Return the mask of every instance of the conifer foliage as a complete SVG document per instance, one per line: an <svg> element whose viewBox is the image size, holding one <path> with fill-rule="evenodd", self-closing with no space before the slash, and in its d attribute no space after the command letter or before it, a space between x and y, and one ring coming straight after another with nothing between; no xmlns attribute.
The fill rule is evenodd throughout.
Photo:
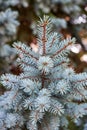
<svg viewBox="0 0 87 130"><path fill-rule="evenodd" d="M87 114L87 104L84 102L87 98L87 87L86 89L87 81L87 74L85 73L76 74L73 69L69 66L70 61L68 57L69 52L70 54L69 46L75 43L75 38L70 38L64 39L58 34L54 32L52 32L52 28L51 20L48 16L44 16L44 18L40 20L37 27L38 37L37 39L39 47L37 53L33 52L31 48L24 44L20 42L15 42L14 45L19 57L17 60L19 64L22 69L22 73L21 74L17 76L12 74L4 74L2 75L0 80L3 85L7 90L4 94L0 96L0 130L35 130L59 130L61 126L64 130L68 129L69 119L73 120L75 122L80 118Z"/></svg>

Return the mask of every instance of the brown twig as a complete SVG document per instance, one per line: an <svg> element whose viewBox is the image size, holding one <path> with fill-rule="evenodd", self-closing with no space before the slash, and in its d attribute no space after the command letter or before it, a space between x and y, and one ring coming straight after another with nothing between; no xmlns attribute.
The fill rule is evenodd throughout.
<svg viewBox="0 0 87 130"><path fill-rule="evenodd" d="M45 55L46 51L46 44L47 40L46 35L46 27L48 23L48 21L45 21L41 26L43 29L42 41L43 43L43 55Z"/></svg>

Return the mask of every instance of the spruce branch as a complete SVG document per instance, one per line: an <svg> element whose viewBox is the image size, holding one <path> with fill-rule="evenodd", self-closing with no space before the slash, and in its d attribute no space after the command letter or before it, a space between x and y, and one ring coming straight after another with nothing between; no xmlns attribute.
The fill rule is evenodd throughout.
<svg viewBox="0 0 87 130"><path fill-rule="evenodd" d="M0 79L0 81L3 85L8 91L4 93L4 94L0 96L0 120L3 124L0 124L0 129L6 128L6 130L8 129L12 129L16 130L17 128L21 130L25 127L26 130L44 130L42 129L49 130L56 130L60 129L60 127L64 128L65 125L67 130L69 122L67 116L75 121L87 114L87 103L84 102L87 100L87 91L86 87L87 83L87 73L83 73L77 74L74 71L70 66L70 61L68 57L69 52L70 54L69 46L73 44L76 40L73 38L62 40L58 34L56 33L52 33L51 19L45 15L44 18L40 20L37 31L38 31L38 39L37 39L39 46L38 51L36 54L29 46L25 45L20 42L14 43L13 47L14 46L18 54L19 59L18 57L17 61L20 66L22 69L22 73L16 76L17 75L9 74L3 74ZM2 111L3 109L3 113L1 113Z"/></svg>
<svg viewBox="0 0 87 130"><path fill-rule="evenodd" d="M68 41L69 40L71 39L67 39L68 42L68 44L66 44L63 48L59 48L61 49L59 50L52 55L51 58L53 58L64 50L69 46L73 44L73 40L76 40L74 39L73 38L71 42ZM62 42L67 42L65 40Z"/></svg>
<svg viewBox="0 0 87 130"><path fill-rule="evenodd" d="M23 47L22 43L16 44L15 42L13 46L17 49L17 50L26 55L36 60L38 60L38 58L37 58L28 52L27 48L26 50L27 46L25 44Z"/></svg>

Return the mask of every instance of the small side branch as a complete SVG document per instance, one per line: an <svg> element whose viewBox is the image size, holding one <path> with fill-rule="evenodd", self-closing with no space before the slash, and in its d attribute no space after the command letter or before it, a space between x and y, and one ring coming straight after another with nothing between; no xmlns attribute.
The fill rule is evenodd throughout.
<svg viewBox="0 0 87 130"><path fill-rule="evenodd" d="M23 48L16 45L16 48L21 51L25 54L32 58L36 60L37 60L39 59L33 56L33 55L28 52L26 52Z"/></svg>
<svg viewBox="0 0 87 130"><path fill-rule="evenodd" d="M56 38L56 36L54 36L50 45L50 47L51 49L53 45Z"/></svg>
<svg viewBox="0 0 87 130"><path fill-rule="evenodd" d="M21 63L27 66L29 66L33 68L38 69L37 67L31 64L27 63L23 61L21 61Z"/></svg>
<svg viewBox="0 0 87 130"><path fill-rule="evenodd" d="M69 43L59 50L50 57L53 58L64 50L70 45L73 43L71 42Z"/></svg>
<svg viewBox="0 0 87 130"><path fill-rule="evenodd" d="M80 84L80 82L84 82L87 81L87 77L86 79L74 81L73 83L75 83L75 84L79 82Z"/></svg>
<svg viewBox="0 0 87 130"><path fill-rule="evenodd" d="M76 90L80 96L81 94L82 98L83 96L85 100L85 97L79 90L75 88L75 92Z"/></svg>
<svg viewBox="0 0 87 130"><path fill-rule="evenodd" d="M66 63L67 62L62 61L64 62L62 62L58 64L54 65L54 70L55 68L56 67L61 66L62 65Z"/></svg>
<svg viewBox="0 0 87 130"><path fill-rule="evenodd" d="M39 78L36 76L25 76L19 79L34 79L32 80Z"/></svg>
<svg viewBox="0 0 87 130"><path fill-rule="evenodd" d="M57 80L55 81L59 80L62 80L62 78L53 78L50 80L54 81Z"/></svg>

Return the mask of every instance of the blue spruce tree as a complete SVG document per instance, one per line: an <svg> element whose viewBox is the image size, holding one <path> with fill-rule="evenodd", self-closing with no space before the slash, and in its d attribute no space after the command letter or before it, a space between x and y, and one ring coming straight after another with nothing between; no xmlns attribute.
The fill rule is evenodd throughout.
<svg viewBox="0 0 87 130"><path fill-rule="evenodd" d="M44 18L40 19L39 23L37 27L38 37L38 43L39 47L37 53L33 52L31 48L24 44L20 42L14 43L14 47L16 48L18 55L19 58L17 60L19 64L22 69L22 73L21 74L17 76L12 74L4 74L2 75L0 80L3 85L7 90L4 94L0 96L0 130L55 130L60 130L61 126L64 130L68 130L69 119L74 120L72 121L77 122L79 118L81 118L85 115L87 114L87 103L85 103L85 102L87 98L87 73L81 73L79 74L75 73L73 69L69 66L70 61L68 57L69 52L70 54L69 46L75 43L75 38L70 38L64 39L58 34L54 32L52 32L52 28L51 20L48 16L44 16Z"/></svg>
<svg viewBox="0 0 87 130"><path fill-rule="evenodd" d="M17 11L13 11L11 8L7 8L7 10L4 5L2 6L1 1L0 2L0 10L1 8L0 13L0 75L4 72L9 72L11 68L11 63L12 65L14 64L14 60L16 56L15 57L15 52L13 48L9 45L10 42L16 38L16 36L19 24L19 21L17 20L18 16L18 12ZM3 6L3 10L2 10L1 6L2 8Z"/></svg>

